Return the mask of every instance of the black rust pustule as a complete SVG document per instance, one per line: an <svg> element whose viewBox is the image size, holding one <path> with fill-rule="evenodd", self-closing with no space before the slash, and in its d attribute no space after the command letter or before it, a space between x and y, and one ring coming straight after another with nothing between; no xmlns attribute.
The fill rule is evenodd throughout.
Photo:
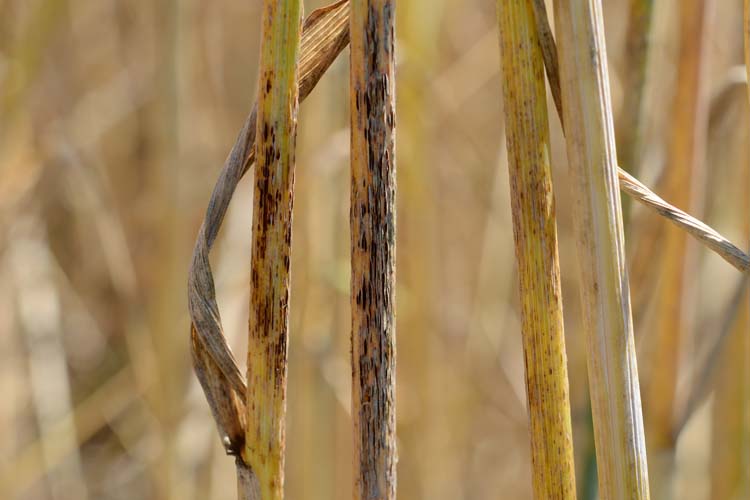
<svg viewBox="0 0 750 500"><path fill-rule="evenodd" d="M394 8L391 0L363 0L352 4L352 24L350 28L352 80L352 166L350 215L352 263L351 295L352 299L352 335L353 409L355 432L355 499L394 499L396 482L395 397L395 252L396 216L394 46Z"/></svg>

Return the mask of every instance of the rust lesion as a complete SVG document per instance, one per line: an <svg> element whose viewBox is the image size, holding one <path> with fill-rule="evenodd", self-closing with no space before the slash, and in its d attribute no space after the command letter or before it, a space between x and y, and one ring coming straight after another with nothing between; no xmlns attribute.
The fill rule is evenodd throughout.
<svg viewBox="0 0 750 500"><path fill-rule="evenodd" d="M280 78L276 66L272 65L259 80L260 99L247 118L226 161L214 188L195 246L188 282L189 308L192 322L191 341L194 368L214 417L223 444L229 454L236 456L239 498L245 500L261 498L259 472L270 463L270 441L261 438L269 429L245 423L251 415L265 415L268 411L267 400L249 396L246 383L223 334L213 280L208 258L238 182L258 157L257 179L265 183L261 190L270 190L270 170L260 168L270 158L277 163L283 161L294 163L294 133L290 142L280 143L276 130L287 130L284 125L259 112L264 107L261 101L273 91L273 78ZM339 1L310 13L303 26L299 63L299 84L287 85L287 91L278 93L286 101L294 104L287 106L290 128L296 125L298 91L300 101L307 96L349 41L349 0ZM275 278L259 270L264 266L254 266L251 275L252 290L260 289ZM286 208L291 213L291 198L282 197L283 190L275 190L274 200L263 200ZM264 489L270 488L280 495L282 479L262 480ZM257 255L266 256L269 245L267 237L258 240ZM254 231L259 233L272 222L268 216L254 224ZM287 316L288 294L277 303L281 316ZM291 231L287 231L273 241L282 240L288 249L291 244ZM289 252L281 257L284 272L289 273ZM276 343L272 353L277 356L286 349L286 344ZM251 445L245 443L267 443L257 449L260 453L254 459ZM272 309L268 302L260 314L271 318ZM271 13L280 3L266 2ZM292 150L288 158L281 155L284 147ZM275 387L266 394L275 397L279 391ZM257 354L265 356L266 352L259 343ZM276 368L273 373L280 380L283 372ZM273 24L267 18L263 25L273 29ZM293 6L296 0L289 0L284 7ZM268 143L275 145L272 149L262 149ZM255 459L254 469L249 465ZM258 388L251 381L252 389Z"/></svg>
<svg viewBox="0 0 750 500"><path fill-rule="evenodd" d="M395 415L395 204L394 104L393 2L388 0L352 1L350 30L351 42L351 118L352 134L351 223L352 277L351 288L352 312L352 332L353 404L355 455L355 499L395 499L396 470Z"/></svg>
<svg viewBox="0 0 750 500"><path fill-rule="evenodd" d="M279 500L283 497L288 329L291 231L294 187L294 154L298 100L298 80L297 57L300 41L299 37L301 6L300 0L285 1L265 0L267 10L264 15L258 106L256 157L251 265L251 281L247 381L247 426L245 443L247 463L257 476L261 495L264 500Z"/></svg>

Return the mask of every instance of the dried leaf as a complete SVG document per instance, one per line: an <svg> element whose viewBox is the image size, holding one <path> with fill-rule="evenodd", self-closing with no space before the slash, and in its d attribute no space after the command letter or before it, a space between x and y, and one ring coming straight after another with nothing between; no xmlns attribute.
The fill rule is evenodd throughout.
<svg viewBox="0 0 750 500"><path fill-rule="evenodd" d="M189 310L194 329L192 346L195 368L215 417L222 439L229 438L230 442L225 444L230 453L242 448L244 441L237 438L237 428L244 420L245 382L224 335L219 314L210 262L208 257L238 183L254 161L257 111L255 105L240 132L219 176L211 196L206 213L195 244L188 282ZM312 12L304 22L299 63L299 99L304 99L312 90L324 73L348 43L348 0L343 0ZM235 396L228 397L226 390L231 390Z"/></svg>

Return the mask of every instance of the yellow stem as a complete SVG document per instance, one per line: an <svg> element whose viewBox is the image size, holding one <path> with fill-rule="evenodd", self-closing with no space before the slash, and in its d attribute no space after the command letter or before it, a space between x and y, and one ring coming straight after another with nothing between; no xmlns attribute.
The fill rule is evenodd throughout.
<svg viewBox="0 0 750 500"><path fill-rule="evenodd" d="M531 433L532 473L534 493L536 499L574 499L576 495L566 353L565 349L555 210L550 163L550 147L543 59L530 0L499 0L497 4L501 51L501 64L504 77L504 99L514 235L519 272L522 309L522 330L529 417Z"/></svg>
<svg viewBox="0 0 750 500"><path fill-rule="evenodd" d="M301 4L299 0L265 0L263 8L261 49L257 107L256 162L253 219L251 286L247 380L247 420L245 452L242 457L256 475L262 500L281 500L283 496L287 365L291 239L298 90L297 62L300 43Z"/></svg>

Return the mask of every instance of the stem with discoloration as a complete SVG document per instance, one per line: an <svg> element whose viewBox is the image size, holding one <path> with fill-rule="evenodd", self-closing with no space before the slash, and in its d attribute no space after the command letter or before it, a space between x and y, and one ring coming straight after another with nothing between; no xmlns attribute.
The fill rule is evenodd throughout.
<svg viewBox="0 0 750 500"><path fill-rule="evenodd" d="M237 184L255 159L255 143L257 124L257 106L254 106L239 134L216 183L195 246L188 281L189 310L192 322L191 341L194 369L206 396L227 453L245 456L246 408L246 385L224 336L219 313L213 277L209 262L209 252L215 241ZM348 42L348 0L340 1L312 12L304 22L300 45L299 70L299 100L303 101ZM241 500L258 499L257 479L243 459L237 459L236 463L240 496Z"/></svg>
<svg viewBox="0 0 750 500"><path fill-rule="evenodd" d="M556 0L555 6L561 79L562 100L568 157L575 198L575 223L591 397L599 479L600 496L604 499L648 499L649 495L645 446L627 274L625 266L624 243L608 77L601 0Z"/></svg>
<svg viewBox="0 0 750 500"><path fill-rule="evenodd" d="M350 110L351 116L351 205L350 210L352 271L351 280L352 334L352 414L354 425L354 499L395 499L396 491L395 376L395 230L396 218L395 203L396 187L395 164L395 77L394 36L395 9L393 0L353 0L351 4L350 34L351 52Z"/></svg>
<svg viewBox="0 0 750 500"><path fill-rule="evenodd" d="M264 0L258 94L256 161L253 220L251 286L247 382L247 416L246 441L243 458L257 476L261 500L279 500L283 498L287 359L290 271L290 260L298 88L297 60L300 42L301 4L299 0Z"/></svg>
<svg viewBox="0 0 750 500"><path fill-rule="evenodd" d="M536 499L572 499L576 498L571 422L561 295L555 211L549 153L549 136L543 59L534 22L534 12L529 0L499 0L497 4L501 51L501 63L504 76L504 101L514 234L519 273L522 310L522 327L531 440L533 486Z"/></svg>

